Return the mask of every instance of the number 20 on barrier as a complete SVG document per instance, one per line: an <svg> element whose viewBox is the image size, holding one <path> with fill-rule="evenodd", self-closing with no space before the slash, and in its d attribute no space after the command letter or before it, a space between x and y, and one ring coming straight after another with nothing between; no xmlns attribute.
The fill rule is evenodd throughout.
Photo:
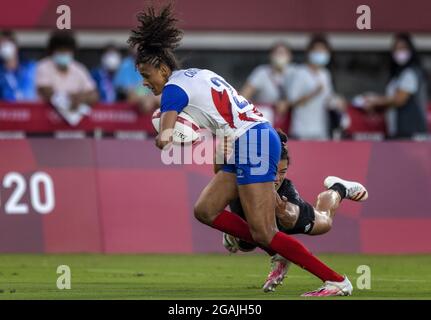
<svg viewBox="0 0 431 320"><path fill-rule="evenodd" d="M38 171L32 174L27 181L23 175L17 172L8 172L3 178L1 184L3 190L2 194L5 195L4 189L10 189L11 193L7 199L0 199L0 205L4 204L4 210L6 214L27 214L30 210L30 205L34 211L40 214L48 214L54 209L55 205L54 185L51 177L47 173ZM29 204L22 201L28 187L30 198L30 204Z"/></svg>

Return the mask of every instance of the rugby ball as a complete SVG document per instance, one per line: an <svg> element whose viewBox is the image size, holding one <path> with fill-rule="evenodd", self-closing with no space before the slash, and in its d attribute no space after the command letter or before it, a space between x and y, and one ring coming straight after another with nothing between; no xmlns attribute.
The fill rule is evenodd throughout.
<svg viewBox="0 0 431 320"><path fill-rule="evenodd" d="M198 131L200 128L190 115L184 112L179 113L177 117L176 123L173 132L173 142L180 144L188 144L197 142L199 139L199 133ZM155 130L159 133L160 119L161 115L160 108L154 111L152 118L152 123Z"/></svg>

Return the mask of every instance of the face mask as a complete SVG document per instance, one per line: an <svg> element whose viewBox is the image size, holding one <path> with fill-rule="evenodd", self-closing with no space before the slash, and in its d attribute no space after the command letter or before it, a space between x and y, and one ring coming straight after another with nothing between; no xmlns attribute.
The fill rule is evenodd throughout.
<svg viewBox="0 0 431 320"><path fill-rule="evenodd" d="M102 57L102 61L101 62L103 67L109 71L115 71L119 66L121 62L121 57L119 53L115 51L105 53Z"/></svg>
<svg viewBox="0 0 431 320"><path fill-rule="evenodd" d="M67 67L73 60L73 55L70 53L57 53L53 55L53 60L55 64L61 67Z"/></svg>
<svg viewBox="0 0 431 320"><path fill-rule="evenodd" d="M329 53L322 51L313 51L309 53L309 60L312 64L320 66L325 66L329 63L330 57Z"/></svg>
<svg viewBox="0 0 431 320"><path fill-rule="evenodd" d="M290 62L290 58L288 55L282 54L278 54L276 55L272 55L271 58L271 63L274 67L282 69L283 68Z"/></svg>
<svg viewBox="0 0 431 320"><path fill-rule="evenodd" d="M403 65L407 63L410 59L411 57L411 53L409 50L403 49L399 49L401 50L396 50L393 54L393 58L398 65Z"/></svg>
<svg viewBox="0 0 431 320"><path fill-rule="evenodd" d="M15 57L17 50L15 45L11 42L7 41L8 42L3 42L0 47L0 57L4 60L9 60Z"/></svg>

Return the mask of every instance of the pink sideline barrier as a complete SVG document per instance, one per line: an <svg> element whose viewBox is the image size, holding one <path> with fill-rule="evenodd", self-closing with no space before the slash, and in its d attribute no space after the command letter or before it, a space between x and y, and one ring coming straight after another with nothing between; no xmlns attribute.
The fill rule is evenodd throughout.
<svg viewBox="0 0 431 320"><path fill-rule="evenodd" d="M167 253L224 252L219 232L197 222L192 213L194 203L202 189L212 177L212 165L184 165L166 166L161 163L160 154L151 141L26 139L26 140L0 140L0 252L84 252L129 253L160 252ZM369 189L370 199L362 204L344 201L339 208L332 231L326 235L314 237L304 236L299 237L313 252L380 253L431 253L431 204L427 198L431 193L431 143L424 142L290 142L292 165L288 173L303 197L312 203L322 188L322 182L326 175L338 175L363 182ZM46 213L41 212L51 195L54 200L52 210ZM48 176L53 186L51 192L45 182L37 180L38 175ZM23 191L18 190L18 183Z"/></svg>

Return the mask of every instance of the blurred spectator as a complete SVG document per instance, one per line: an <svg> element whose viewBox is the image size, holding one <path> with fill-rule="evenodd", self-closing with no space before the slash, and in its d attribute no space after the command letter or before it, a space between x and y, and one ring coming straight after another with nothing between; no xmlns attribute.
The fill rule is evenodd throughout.
<svg viewBox="0 0 431 320"><path fill-rule="evenodd" d="M426 118L427 98L427 88L425 72L420 62L417 52L409 35L407 34L398 34L395 37L391 53L391 77L387 85L385 96L365 96L365 107L368 111L383 107L388 109L387 114L387 127L389 136L397 138L411 138L418 134L422 134L427 132Z"/></svg>
<svg viewBox="0 0 431 320"><path fill-rule="evenodd" d="M48 47L49 56L38 62L36 73L36 83L39 94L44 101L53 103L53 98L55 99L57 95L61 95L67 99L71 110L75 110L81 105L92 105L98 101L98 96L95 83L85 66L73 59L76 48L76 44L75 39L72 33L68 31L56 31L51 36Z"/></svg>
<svg viewBox="0 0 431 320"><path fill-rule="evenodd" d="M344 100L334 95L333 91L331 75L327 67L331 57L330 47L325 37L321 35L314 35L308 45L306 51L306 57L307 61L304 65L297 67L293 81L289 89L289 94L290 104L293 109L290 130L290 135L295 138L302 139L315 139L319 140L328 139L330 134L329 119L329 108L336 109L341 111L345 109L345 104Z"/></svg>
<svg viewBox="0 0 431 320"><path fill-rule="evenodd" d="M0 100L12 102L17 101L33 101L37 99L34 79L35 75L36 64L31 61L26 61L19 57L19 50L16 41L11 31L5 31L0 34Z"/></svg>
<svg viewBox="0 0 431 320"><path fill-rule="evenodd" d="M135 59L135 53L132 49L129 54L122 62L114 78L114 84L121 99L138 106L140 112L145 113L152 112L157 106L157 102L158 100L147 87L143 86L143 81L142 77L136 68Z"/></svg>
<svg viewBox="0 0 431 320"><path fill-rule="evenodd" d="M105 103L114 103L117 99L117 94L116 89L114 85L114 79L115 73L118 69L121 63L121 54L119 50L113 45L109 45L104 48L101 58L100 66L92 70L91 74L97 85L98 90L99 94L100 100Z"/></svg>
<svg viewBox="0 0 431 320"><path fill-rule="evenodd" d="M261 65L256 67L250 75L241 91L241 95L257 104L274 106L276 115L281 116L285 115L289 108L288 99L288 88L294 74L295 67L291 62L292 55L289 47L284 43L276 43L271 49L269 55L270 64ZM271 118L272 116L267 112L266 117ZM265 113L265 109L260 111Z"/></svg>

